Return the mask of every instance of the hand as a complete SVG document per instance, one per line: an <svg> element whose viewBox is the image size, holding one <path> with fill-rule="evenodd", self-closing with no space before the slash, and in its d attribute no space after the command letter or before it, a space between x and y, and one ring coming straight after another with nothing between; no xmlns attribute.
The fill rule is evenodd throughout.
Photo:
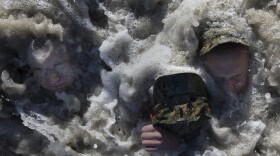
<svg viewBox="0 0 280 156"><path fill-rule="evenodd" d="M149 152L158 152L168 150L175 150L179 147L181 142L180 137L173 133L169 132L169 131L159 127L155 127L151 124L149 125L147 125L142 128L142 136L141 134L142 141L142 145L143 145L145 150Z"/></svg>

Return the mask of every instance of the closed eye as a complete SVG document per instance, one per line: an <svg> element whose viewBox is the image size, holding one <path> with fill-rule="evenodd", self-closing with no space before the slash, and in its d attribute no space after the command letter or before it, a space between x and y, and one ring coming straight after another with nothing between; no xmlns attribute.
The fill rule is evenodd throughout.
<svg viewBox="0 0 280 156"><path fill-rule="evenodd" d="M240 79L243 75L243 72L242 72L238 74L233 77L234 80Z"/></svg>
<svg viewBox="0 0 280 156"><path fill-rule="evenodd" d="M224 78L220 78L216 77L215 79L214 77L215 82L223 82L224 80Z"/></svg>
<svg viewBox="0 0 280 156"><path fill-rule="evenodd" d="M58 67L64 64L61 62L54 64L54 67Z"/></svg>
<svg viewBox="0 0 280 156"><path fill-rule="evenodd" d="M34 68L31 70L36 71L41 71L43 69L39 68Z"/></svg>
<svg viewBox="0 0 280 156"><path fill-rule="evenodd" d="M66 63L60 62L55 64L54 63L54 68L57 69L63 69L65 64Z"/></svg>
<svg viewBox="0 0 280 156"><path fill-rule="evenodd" d="M43 73L43 69L41 68L32 68L32 72L36 75L37 74L42 74Z"/></svg>

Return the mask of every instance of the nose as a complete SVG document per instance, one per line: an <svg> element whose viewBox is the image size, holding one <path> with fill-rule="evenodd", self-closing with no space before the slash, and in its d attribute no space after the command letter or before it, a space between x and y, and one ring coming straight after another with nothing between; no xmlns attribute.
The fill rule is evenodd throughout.
<svg viewBox="0 0 280 156"><path fill-rule="evenodd" d="M234 82L228 79L229 80L225 80L223 86L223 91L227 94L235 93L238 91L235 89L238 89L234 87Z"/></svg>
<svg viewBox="0 0 280 156"><path fill-rule="evenodd" d="M59 82L61 78L58 73L57 73L53 71L47 73L49 74L46 76L48 76L48 80L50 85L57 85Z"/></svg>

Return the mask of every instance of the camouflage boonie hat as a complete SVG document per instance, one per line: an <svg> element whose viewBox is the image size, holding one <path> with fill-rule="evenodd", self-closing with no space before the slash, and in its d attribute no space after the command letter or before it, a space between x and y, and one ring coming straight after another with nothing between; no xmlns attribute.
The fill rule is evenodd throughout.
<svg viewBox="0 0 280 156"><path fill-rule="evenodd" d="M152 123L157 126L161 126L170 130L178 134L184 138L188 138L193 136L200 132L200 129L205 122L209 119L210 115L210 107L207 101L207 89L205 84L201 77L196 74L192 73L177 73L179 74L167 75L158 78L154 84L153 97L155 105L154 110L153 108L154 114L152 118Z"/></svg>
<svg viewBox="0 0 280 156"><path fill-rule="evenodd" d="M202 47L200 51L200 55L203 55L207 53L217 46L226 43L235 43L240 44L245 46L249 46L249 42L243 37L242 37L240 33L236 31L229 28L228 29L224 28L210 28L210 29L206 31L203 35L203 43Z"/></svg>

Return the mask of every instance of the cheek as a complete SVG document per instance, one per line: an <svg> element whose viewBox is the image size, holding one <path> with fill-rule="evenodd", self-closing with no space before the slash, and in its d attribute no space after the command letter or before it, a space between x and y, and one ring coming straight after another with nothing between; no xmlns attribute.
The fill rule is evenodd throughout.
<svg viewBox="0 0 280 156"><path fill-rule="evenodd" d="M75 75L76 71L75 73L75 67L69 65L65 65L65 66L59 69L57 69L57 72L61 73L63 75L68 76L69 75L70 76Z"/></svg>
<svg viewBox="0 0 280 156"><path fill-rule="evenodd" d="M34 72L34 75L38 82L41 83L39 82L44 82L45 75L44 77L45 74L42 73L44 72Z"/></svg>
<svg viewBox="0 0 280 156"><path fill-rule="evenodd" d="M239 87L236 92L238 93L241 92L247 88L248 82L248 78L249 77L245 76L241 78L239 82L241 83L240 89Z"/></svg>
<svg viewBox="0 0 280 156"><path fill-rule="evenodd" d="M246 87L248 83L248 75L246 75L242 78L241 82L243 85L242 89L243 88Z"/></svg>
<svg viewBox="0 0 280 156"><path fill-rule="evenodd" d="M224 68L223 67L221 71L220 67L221 68L219 65L215 64L209 64L211 63L207 64L206 65L206 69L209 74L214 77L221 77L219 76L224 74L223 73Z"/></svg>
<svg viewBox="0 0 280 156"><path fill-rule="evenodd" d="M63 81L65 81L63 82L69 85L72 84L76 77L73 75L67 75L69 76L64 76L62 80Z"/></svg>
<svg viewBox="0 0 280 156"><path fill-rule="evenodd" d="M43 74L37 74L35 75L37 80L40 85L44 87L47 86L47 78L46 80L47 77Z"/></svg>

